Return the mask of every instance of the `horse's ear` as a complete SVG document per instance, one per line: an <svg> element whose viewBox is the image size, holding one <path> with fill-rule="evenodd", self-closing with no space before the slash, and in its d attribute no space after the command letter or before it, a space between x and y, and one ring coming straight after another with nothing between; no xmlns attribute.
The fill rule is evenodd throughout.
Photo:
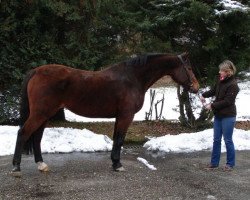
<svg viewBox="0 0 250 200"><path fill-rule="evenodd" d="M189 56L189 53L187 51L181 54L181 55L184 61L188 60Z"/></svg>

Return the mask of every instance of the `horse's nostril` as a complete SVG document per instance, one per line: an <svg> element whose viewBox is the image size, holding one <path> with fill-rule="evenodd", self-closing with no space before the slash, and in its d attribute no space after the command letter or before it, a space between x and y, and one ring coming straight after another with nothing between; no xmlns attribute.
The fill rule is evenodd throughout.
<svg viewBox="0 0 250 200"><path fill-rule="evenodd" d="M191 93L197 93L199 88L200 87L194 87L193 83L189 90Z"/></svg>

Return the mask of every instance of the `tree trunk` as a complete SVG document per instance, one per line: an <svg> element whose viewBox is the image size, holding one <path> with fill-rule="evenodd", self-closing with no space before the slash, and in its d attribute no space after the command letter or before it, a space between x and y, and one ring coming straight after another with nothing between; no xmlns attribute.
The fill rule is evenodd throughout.
<svg viewBox="0 0 250 200"><path fill-rule="evenodd" d="M204 108L202 108L198 118L196 119L193 112L192 105L190 99L189 93L188 92L184 90L182 91L180 86L178 86L177 90L177 94L179 102L180 115L179 119L181 124L188 127L192 128L197 129L210 126L211 124L211 120L213 116L213 113L210 111L208 111Z"/></svg>

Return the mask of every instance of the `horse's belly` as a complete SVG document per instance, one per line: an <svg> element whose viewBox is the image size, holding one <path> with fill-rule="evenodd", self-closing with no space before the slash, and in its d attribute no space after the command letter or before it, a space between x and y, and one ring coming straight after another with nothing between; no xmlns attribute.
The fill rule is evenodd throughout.
<svg viewBox="0 0 250 200"><path fill-rule="evenodd" d="M92 118L112 118L116 117L116 106L113 104L108 105L102 104L101 106L99 102L99 104L86 103L84 104L79 104L76 106L69 105L69 106L66 105L65 107L74 113L78 115L79 115Z"/></svg>
<svg viewBox="0 0 250 200"><path fill-rule="evenodd" d="M76 94L72 95L68 95L65 101L65 107L77 114L83 116L93 118L115 118L119 115L124 114L132 115L136 113L141 108L144 99L144 95L140 95L138 91L132 90L132 89L128 91L122 92L123 87L119 88L113 87L111 89L103 86L102 88L98 88L94 90L90 90L87 88L81 89L81 95L79 91L76 96Z"/></svg>
<svg viewBox="0 0 250 200"><path fill-rule="evenodd" d="M114 118L117 116L113 113L106 113L108 112L104 113L102 112L84 111L79 111L69 110L76 114L82 116L92 118Z"/></svg>

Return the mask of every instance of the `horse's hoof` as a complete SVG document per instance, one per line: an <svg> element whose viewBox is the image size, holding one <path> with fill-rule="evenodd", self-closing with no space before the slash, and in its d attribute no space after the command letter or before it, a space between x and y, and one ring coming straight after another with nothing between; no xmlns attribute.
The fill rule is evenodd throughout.
<svg viewBox="0 0 250 200"><path fill-rule="evenodd" d="M15 172L11 171L10 174L12 176L18 178L20 178L22 175L21 171L17 171Z"/></svg>
<svg viewBox="0 0 250 200"><path fill-rule="evenodd" d="M14 176L12 177L17 177L18 178L22 176L20 168L20 166L14 166L14 167L10 173L10 175Z"/></svg>
<svg viewBox="0 0 250 200"><path fill-rule="evenodd" d="M19 178L23 175L22 174L20 170L20 166L18 171L17 168L12 169L12 172L11 170L10 175L14 177Z"/></svg>
<svg viewBox="0 0 250 200"><path fill-rule="evenodd" d="M113 165L112 166L114 171L119 172L125 171L125 170L120 162L113 162Z"/></svg>
<svg viewBox="0 0 250 200"><path fill-rule="evenodd" d="M122 172L126 171L124 167L122 166L120 167L119 167L115 169L113 170L117 172Z"/></svg>
<svg viewBox="0 0 250 200"><path fill-rule="evenodd" d="M46 163L42 162L38 162L37 165L38 163L38 170L42 172L48 172L49 170L48 165Z"/></svg>

